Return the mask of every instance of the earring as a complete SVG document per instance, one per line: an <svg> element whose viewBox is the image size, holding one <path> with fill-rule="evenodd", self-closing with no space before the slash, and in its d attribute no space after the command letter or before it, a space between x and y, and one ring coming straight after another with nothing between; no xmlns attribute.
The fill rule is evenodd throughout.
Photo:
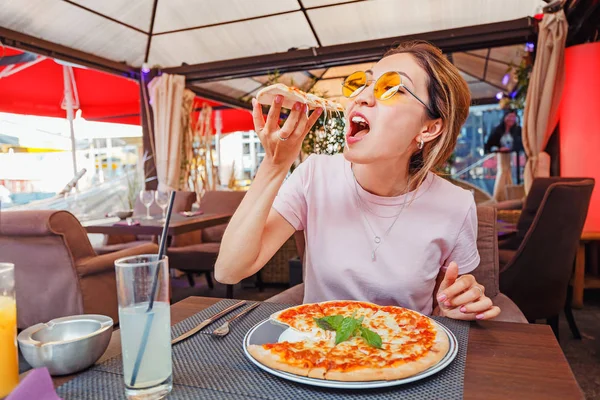
<svg viewBox="0 0 600 400"><path fill-rule="evenodd" d="M419 144L418 142L418 146L417 146L419 150L422 150L424 146L424 141L421 137Z"/></svg>

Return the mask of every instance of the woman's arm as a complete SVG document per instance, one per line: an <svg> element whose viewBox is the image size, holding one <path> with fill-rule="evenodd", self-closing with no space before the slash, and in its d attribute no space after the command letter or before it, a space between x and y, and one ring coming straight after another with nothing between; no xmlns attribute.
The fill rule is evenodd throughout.
<svg viewBox="0 0 600 400"><path fill-rule="evenodd" d="M253 114L255 129L265 149L265 157L249 190L230 221L223 236L217 261L215 267L215 279L222 283L233 284L257 272L275 253L294 232L295 228L271 207L290 167L300 151L302 141L321 113L319 108L308 117L306 106L297 102L282 128L278 122L283 98L277 95L265 121L263 116L261 106L253 99Z"/></svg>
<svg viewBox="0 0 600 400"><path fill-rule="evenodd" d="M217 261L215 267L215 279L220 282L228 284L235 284L242 279L255 273L265 264L294 232L294 227L272 208L273 203L279 189L287 173L265 160L261 165L251 187L230 221L223 236Z"/></svg>

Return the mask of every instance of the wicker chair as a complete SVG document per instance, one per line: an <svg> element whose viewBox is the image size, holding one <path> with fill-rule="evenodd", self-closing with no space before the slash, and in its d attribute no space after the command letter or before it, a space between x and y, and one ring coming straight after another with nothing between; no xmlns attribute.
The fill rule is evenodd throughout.
<svg viewBox="0 0 600 400"><path fill-rule="evenodd" d="M298 252L295 239L292 235L282 246L257 274L257 285L261 291L264 284L278 284L286 285L290 284L290 269L288 264L290 260L298 257Z"/></svg>

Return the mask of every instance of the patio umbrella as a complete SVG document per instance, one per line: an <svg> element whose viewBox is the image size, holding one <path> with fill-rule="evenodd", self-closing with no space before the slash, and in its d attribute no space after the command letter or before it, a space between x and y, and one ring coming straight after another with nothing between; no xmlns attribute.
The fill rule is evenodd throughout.
<svg viewBox="0 0 600 400"><path fill-rule="evenodd" d="M0 70L0 111L11 113L67 118L70 126L72 156L73 160L73 176L79 174L76 157L74 121L76 110L80 110L86 119L97 119L109 122L133 123L132 115L139 113L139 89L136 81L80 67L66 63L5 47L0 47L0 66L5 67Z"/></svg>
<svg viewBox="0 0 600 400"><path fill-rule="evenodd" d="M140 125L140 94L139 85L136 80L64 63L4 46L0 45L0 112L23 114L62 118L66 118L65 100L70 99L74 102L78 102L78 109L82 110L82 117L89 121L97 121ZM225 134L237 131L253 129L252 117L249 111L228 107L221 103L196 97L196 104L208 104L215 110L220 110L222 125L221 133ZM70 96L65 99L65 66L69 68L71 91L77 98ZM213 119L213 128L217 123Z"/></svg>
<svg viewBox="0 0 600 400"><path fill-rule="evenodd" d="M6 47L0 47L0 103L0 111L9 113L24 114L62 118L66 117L65 90L65 68L69 71L72 94L71 98L82 111L82 117L91 120L139 125L140 104L138 83L134 80L57 61ZM13 64L1 62L12 56L21 56L20 60L30 60ZM25 59L23 55L30 55Z"/></svg>
<svg viewBox="0 0 600 400"><path fill-rule="evenodd" d="M524 114L523 143L528 158L525 168L525 187L527 192L535 177L549 176L549 155L543 151L558 121L558 110L564 82L564 60L565 44L568 28L568 22L562 9L552 14L545 14L540 25L537 48L537 54L531 75L527 94Z"/></svg>
<svg viewBox="0 0 600 400"><path fill-rule="evenodd" d="M185 88L185 77L178 75L164 74L153 79L148 85L148 91L153 112L154 124L154 150L159 190L178 190L180 186L180 178L182 154L182 141L185 133L184 129L189 126L190 112L195 96L190 90Z"/></svg>

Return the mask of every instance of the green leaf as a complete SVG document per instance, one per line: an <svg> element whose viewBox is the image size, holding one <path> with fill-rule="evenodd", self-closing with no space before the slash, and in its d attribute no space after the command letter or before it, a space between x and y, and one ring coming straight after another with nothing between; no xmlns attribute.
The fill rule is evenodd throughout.
<svg viewBox="0 0 600 400"><path fill-rule="evenodd" d="M361 325L365 317L354 318L355 314L351 317L344 317L341 315L326 316L321 318L314 318L315 321L320 328L327 330L336 330L336 345L351 338L353 335L360 335L369 345L380 349L382 345L382 339L378 334Z"/></svg>
<svg viewBox="0 0 600 400"><path fill-rule="evenodd" d="M327 330L336 330L340 327L342 322L344 318L342 315L336 315L332 316L328 316L320 318L314 318L315 321L320 328Z"/></svg>
<svg viewBox="0 0 600 400"><path fill-rule="evenodd" d="M373 347L380 348L382 347L382 340L380 336L375 332L365 327L360 326L360 329L361 333L361 337L371 346Z"/></svg>
<svg viewBox="0 0 600 400"><path fill-rule="evenodd" d="M340 328L336 330L336 344L338 344L349 339L355 331L360 325L360 321L350 317L343 318Z"/></svg>

